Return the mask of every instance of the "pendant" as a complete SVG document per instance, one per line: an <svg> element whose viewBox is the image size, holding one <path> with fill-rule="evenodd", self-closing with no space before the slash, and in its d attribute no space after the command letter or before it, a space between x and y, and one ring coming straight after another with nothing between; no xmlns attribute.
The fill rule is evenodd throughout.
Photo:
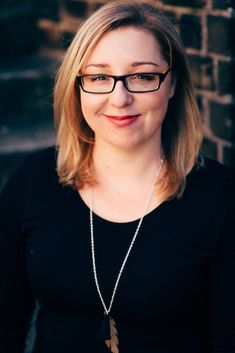
<svg viewBox="0 0 235 353"><path fill-rule="evenodd" d="M105 341L105 342L107 346L110 350L113 353L119 353L118 346L118 333L116 328L116 324L114 320L113 320L111 316L109 316L109 320L110 334L110 339L106 340Z"/></svg>
<svg viewBox="0 0 235 353"><path fill-rule="evenodd" d="M116 328L116 324L115 322L110 315L105 314L98 333L99 340L100 339L105 341L105 343L112 353L119 353L118 346L118 333Z"/></svg>

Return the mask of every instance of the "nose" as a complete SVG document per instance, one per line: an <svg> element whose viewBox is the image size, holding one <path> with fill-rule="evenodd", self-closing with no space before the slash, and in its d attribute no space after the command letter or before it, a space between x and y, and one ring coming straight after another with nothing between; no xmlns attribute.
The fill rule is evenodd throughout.
<svg viewBox="0 0 235 353"><path fill-rule="evenodd" d="M113 106L120 107L126 106L131 104L133 100L133 94L127 90L123 82L121 81L117 81L114 89L113 92L110 93L110 102Z"/></svg>

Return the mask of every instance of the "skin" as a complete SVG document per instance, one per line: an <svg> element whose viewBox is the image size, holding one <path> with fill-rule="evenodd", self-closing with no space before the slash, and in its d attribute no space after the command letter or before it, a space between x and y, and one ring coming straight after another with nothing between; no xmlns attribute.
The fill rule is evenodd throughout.
<svg viewBox="0 0 235 353"><path fill-rule="evenodd" d="M122 82L118 81L113 92L108 94L91 94L81 91L81 105L84 118L95 134L95 144L93 152L94 170L100 183L93 188L96 202L95 209L96 213L107 219L118 221L126 221L137 218L142 211L148 192L150 182L152 186L157 167L160 163L161 153L161 129L167 109L169 100L174 94L175 86L172 82L170 72L158 91L143 93L132 93L127 91ZM162 56L159 44L152 34L139 28L130 26L116 29L104 35L97 44L92 53L85 62L80 73L89 74L101 73L115 75L122 75L141 72L162 72L169 66ZM89 205L89 197L86 190L82 190L80 194L84 201ZM133 212L123 212L123 203L129 204ZM158 200L154 197L149 210L156 207ZM110 201L113 207L111 211L105 211Z"/></svg>

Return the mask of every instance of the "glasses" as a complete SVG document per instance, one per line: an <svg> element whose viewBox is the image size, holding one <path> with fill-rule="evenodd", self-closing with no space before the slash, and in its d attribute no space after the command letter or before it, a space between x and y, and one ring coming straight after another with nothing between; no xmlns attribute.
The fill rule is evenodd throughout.
<svg viewBox="0 0 235 353"><path fill-rule="evenodd" d="M129 92L136 93L143 93L155 91L159 90L160 87L167 75L171 69L170 66L161 73L151 72L144 72L125 75L118 76L105 74L85 74L77 75L76 80L77 84L81 87L83 91L87 93L100 94L104 94L113 92L117 82L121 81Z"/></svg>

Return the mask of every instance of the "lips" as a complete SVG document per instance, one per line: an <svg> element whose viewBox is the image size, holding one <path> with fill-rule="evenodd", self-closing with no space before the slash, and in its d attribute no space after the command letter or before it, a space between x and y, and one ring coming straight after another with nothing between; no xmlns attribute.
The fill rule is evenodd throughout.
<svg viewBox="0 0 235 353"><path fill-rule="evenodd" d="M139 118L140 114L137 114L133 115L104 115L105 117L115 125L120 126L125 126L129 125L133 123Z"/></svg>

